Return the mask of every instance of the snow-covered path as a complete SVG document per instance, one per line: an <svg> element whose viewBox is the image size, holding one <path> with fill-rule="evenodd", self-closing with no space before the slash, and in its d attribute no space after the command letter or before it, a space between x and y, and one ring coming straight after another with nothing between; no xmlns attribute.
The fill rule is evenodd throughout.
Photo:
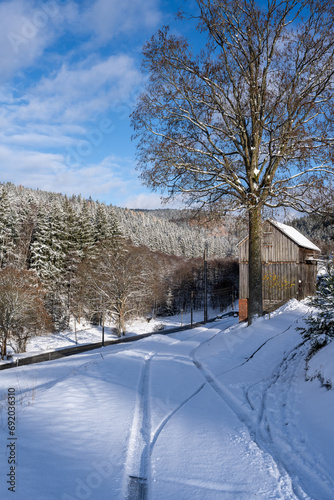
<svg viewBox="0 0 334 500"><path fill-rule="evenodd" d="M314 407L334 409L333 392L320 388L318 382L305 382L302 341L294 327L302 321L305 309L294 306L267 320L261 319L248 329L230 318L202 327L165 336L156 335L133 343L109 347L62 360L9 370L1 373L0 454L0 498L47 500L100 499L124 500L195 499L207 500L300 499L330 500L334 498L334 459L331 452L334 444L334 434L330 418L324 419ZM16 389L15 496L8 489L9 458L6 397L9 388ZM322 418L322 428L312 438L316 418Z"/></svg>

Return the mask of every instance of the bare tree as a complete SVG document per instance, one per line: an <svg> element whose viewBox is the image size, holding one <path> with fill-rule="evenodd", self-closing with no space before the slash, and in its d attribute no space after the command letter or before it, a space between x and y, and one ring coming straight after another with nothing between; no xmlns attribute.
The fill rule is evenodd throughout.
<svg viewBox="0 0 334 500"><path fill-rule="evenodd" d="M116 245L107 240L99 244L94 257L90 256L79 267L78 276L81 282L81 287L86 289L86 304L91 313L101 316L108 314L115 317L118 336L124 335L126 328L126 323L129 319L145 312L153 303L154 278L155 274L153 267L154 263L150 258L150 253L147 249L122 243Z"/></svg>
<svg viewBox="0 0 334 500"><path fill-rule="evenodd" d="M7 354L7 343L9 339L14 341L15 345L15 349L19 352L25 352L27 341L32 337L44 333L50 329L50 318L45 309L43 301L44 296L44 292L41 287L34 271L20 270L9 267L0 271L0 322L1 356L2 360Z"/></svg>
<svg viewBox="0 0 334 500"><path fill-rule="evenodd" d="M184 21L198 19L197 30L208 39L206 47L195 56L187 40L172 34L165 28L158 32L144 47L143 67L150 74L146 89L139 99L132 115L135 137L139 138L138 157L143 179L151 188L162 190L169 197L183 193L190 204L218 208L223 211L243 209L249 216L249 324L254 317L262 314L261 217L265 208L290 207L300 211L313 211L316 192L326 187L326 179L333 174L333 137L334 9L332 0L270 0L258 6L254 0L197 0L198 16L179 15Z"/></svg>

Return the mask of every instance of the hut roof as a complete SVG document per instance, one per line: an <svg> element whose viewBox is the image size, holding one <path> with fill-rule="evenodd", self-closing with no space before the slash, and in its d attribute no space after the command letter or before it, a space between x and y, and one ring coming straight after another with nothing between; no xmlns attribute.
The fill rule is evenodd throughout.
<svg viewBox="0 0 334 500"><path fill-rule="evenodd" d="M310 249L319 252L321 252L320 248L319 248L297 230L291 226L278 222L272 219L267 220L276 227L287 236L296 243L299 247ZM248 239L248 234L245 238L238 243L238 246Z"/></svg>
<svg viewBox="0 0 334 500"><path fill-rule="evenodd" d="M316 251L321 252L320 248L319 248L309 240L297 230L291 226L278 222L272 219L269 219L269 221L291 239L301 247L304 248L310 249Z"/></svg>

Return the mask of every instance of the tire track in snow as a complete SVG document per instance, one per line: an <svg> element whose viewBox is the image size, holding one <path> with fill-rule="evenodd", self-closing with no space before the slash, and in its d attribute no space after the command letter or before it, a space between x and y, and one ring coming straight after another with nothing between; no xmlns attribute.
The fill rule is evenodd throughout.
<svg viewBox="0 0 334 500"><path fill-rule="evenodd" d="M235 324L236 320L229 317L224 319L220 320L218 324L214 322L208 323L204 326L200 327L197 327L193 330L200 330L195 333L185 338L181 338L177 339L169 345L174 345L177 343L186 342L194 337L204 333L211 329L215 328L219 328L219 331L214 334L210 339L206 339L193 349L189 355L190 357L192 352L196 350L210 340L215 336L220 333L224 332L226 329ZM172 335L180 335L187 332L187 330L183 332L177 332L169 336L172 337ZM221 323L223 323L225 327L221 328ZM230 324L225 325L224 322L228 322Z"/></svg>
<svg viewBox="0 0 334 500"><path fill-rule="evenodd" d="M255 430L256 428L256 419L240 400L220 383L212 373L197 360L194 359L193 362L204 378L221 399L226 403L244 425L245 424L248 429L250 437L262 451L270 455L278 470L280 479L278 482L279 493L284 500L292 500L296 498L292 491L290 483L290 478L287 471L285 469L275 458L271 452L262 443L258 441ZM307 497L303 496L298 498L305 500ZM275 477L277 479L276 474Z"/></svg>
<svg viewBox="0 0 334 500"><path fill-rule="evenodd" d="M295 495L299 498L304 500L308 497L303 493L299 487L295 488L291 482L289 472L275 455L274 450L268 448L265 443L261 442L257 434L258 420L253 407L251 411L244 405L242 401L218 381L217 377L230 372L244 365L252 360L256 355L267 343L290 330L295 322L305 315L304 314L295 320L288 328L268 339L260 346L244 361L236 366L221 373L216 376L199 361L196 357L196 352L204 343L209 341L216 336L218 332L195 348L191 351L190 356L194 364L204 378L218 395L231 409L241 421L248 428L251 438L261 450L270 455L275 463L279 472L281 478L279 486L280 493L284 495L284 499L296 498Z"/></svg>
<svg viewBox="0 0 334 500"><path fill-rule="evenodd" d="M165 427L178 411L202 390L207 382L202 383L195 391L188 396L172 411L164 417L154 434L151 436L151 422L150 399L149 383L150 377L150 365L152 358L156 356L155 354L145 360L138 388L137 398L133 422L130 436L127 461L125 469L126 481L124 498L128 500L148 500L150 496L151 462L151 456L158 438Z"/></svg>
<svg viewBox="0 0 334 500"><path fill-rule="evenodd" d="M201 390L205 387L206 383L207 382L204 382L189 396L182 401L178 406L163 419L158 427L151 440L150 449L150 455L152 455L153 449L156 442L159 436L166 425L177 412L187 403L193 398L200 393Z"/></svg>
<svg viewBox="0 0 334 500"><path fill-rule="evenodd" d="M317 499L333 499L334 482L330 472L326 468L326 464L322 463L319 457L315 459L313 455L302 446L304 440L298 427L294 425L291 410L297 399L296 390L296 382L300 373L304 371L305 357L304 347L307 342L303 341L286 355L266 386L262 391L262 400L258 423L258 431L260 439L268 443L273 450L281 450L277 456L291 476L298 494L302 496L300 483L306 482L304 478L312 478L312 488L316 490ZM284 380L283 390L275 390L275 386L279 380ZM274 403L278 409L276 413L271 411ZM269 398L273 399L273 404L268 403ZM269 392L274 388L274 394Z"/></svg>
<svg viewBox="0 0 334 500"><path fill-rule="evenodd" d="M300 479L296 473L296 469L288 458L293 454L295 463L304 476L313 476L315 481L323 484L318 488L323 490L323 498L327 500L333 499L334 482L323 466L314 463L311 457L300 457L298 453L291 445L291 440L280 441L281 447L285 448L285 453L281 453L275 444L269 424L266 403L267 395L271 388L279 379L305 342L303 341L286 354L270 379L260 381L248 388L245 394L245 399L251 411L233 394L222 384L218 381L218 377L239 368L252 360L265 345L279 336L289 331L298 320L306 315L304 314L291 324L288 328L268 339L260 346L244 361L238 365L215 376L194 357L199 346L192 351L193 362L204 378L238 417L248 428L251 437L260 449L269 454L275 462L281 477L281 488L284 498L298 498L302 500L309 499L300 485ZM260 409L256 410L251 400L249 393L254 386L264 384L266 385L262 391L262 399ZM292 380L287 381L291 388ZM295 496L291 497L291 488Z"/></svg>
<svg viewBox="0 0 334 500"><path fill-rule="evenodd" d="M150 470L150 436L151 428L149 384L150 376L150 364L154 354L150 353L145 358L138 387L133 421L131 430L125 470L126 477L125 478L124 497L128 500L147 500L149 496Z"/></svg>
<svg viewBox="0 0 334 500"><path fill-rule="evenodd" d="M205 380L195 391L179 403L177 407L163 418L153 436L151 436L151 416L149 383L150 385L150 366L152 359L159 353L150 353L146 356L139 383L133 422L131 430L125 470L125 499L130 500L148 500L150 495L151 457L156 442L165 427L181 408L193 398L209 383L215 391L230 407L237 415L241 421L245 423L248 428L254 428L255 422L253 415L246 411L241 410L240 401L230 393L224 391L214 375L208 372L195 357L197 350L224 330L220 328L214 334L200 342L187 355L179 357L185 360L189 359L201 373ZM180 344L206 332L218 325L212 324L185 338L176 339L171 345ZM265 344L277 336L276 335L266 341L249 356L246 361L231 369L233 370L250 361ZM285 333L290 327L278 335ZM224 325L225 329L231 325ZM161 355L166 359L166 354ZM175 358L171 354L171 359Z"/></svg>
<svg viewBox="0 0 334 500"><path fill-rule="evenodd" d="M151 456L156 442L159 436L167 424L181 408L201 391L207 383L202 384L192 393L183 400L175 409L165 416L159 425L153 436L151 436L150 380L150 367L152 359L159 353L149 353L145 357L137 392L137 396L133 421L131 429L127 456L125 468L124 493L124 497L128 500L148 500L150 496ZM177 339L171 345L185 342L190 339L208 330L205 328L184 339ZM218 330L214 335L200 343L191 351L196 351L199 347L210 340L222 331ZM190 355L179 357L192 363L192 357ZM171 359L175 359L175 356L170 355ZM162 357L166 358L165 353Z"/></svg>
<svg viewBox="0 0 334 500"><path fill-rule="evenodd" d="M166 425L171 419L179 410L202 390L205 386L207 382L206 381L198 387L193 393L182 401L175 409L165 416L159 425L151 440L151 449L150 454L152 454L154 446L159 436ZM203 345L211 340L217 335L223 331L219 330L213 335L208 339L206 339L201 342L194 348L190 352L187 356L181 356L177 358L174 356L162 354L163 359L167 359L169 358L174 360L179 359L183 359L193 364L193 354ZM184 342L200 334L203 334L208 328L205 328L195 334L190 336L185 339L178 339L170 345L178 343ZM212 328L217 325L213 325L209 327ZM228 326L225 327L228 328Z"/></svg>
<svg viewBox="0 0 334 500"><path fill-rule="evenodd" d="M236 369L241 367L249 362L265 345L279 336L282 335L290 330L294 324L294 323L298 323L299 319L303 318L306 314L302 314L304 315L299 316L292 324L283 331L273 336L268 339L255 350L246 360L239 364L225 371L218 374L217 373L217 377L224 375Z"/></svg>

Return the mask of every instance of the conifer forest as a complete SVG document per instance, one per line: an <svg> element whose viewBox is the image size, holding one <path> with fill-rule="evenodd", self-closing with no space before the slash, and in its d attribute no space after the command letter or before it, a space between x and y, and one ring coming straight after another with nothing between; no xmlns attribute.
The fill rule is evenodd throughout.
<svg viewBox="0 0 334 500"><path fill-rule="evenodd" d="M11 340L18 352L24 352L27 342L31 336L65 330L71 318L79 325L83 319L94 324L109 322L115 325L115 330L120 337L125 333L127 320L140 316L169 315L203 308L204 288L203 251L207 248L207 279L208 305L223 310L237 297L238 273L236 246L244 231L242 224L231 218L218 225L204 225L195 221L186 210L136 211L107 205L77 196L68 197L58 194L25 188L8 183L0 186L0 324L2 356L6 355L6 346Z"/></svg>

